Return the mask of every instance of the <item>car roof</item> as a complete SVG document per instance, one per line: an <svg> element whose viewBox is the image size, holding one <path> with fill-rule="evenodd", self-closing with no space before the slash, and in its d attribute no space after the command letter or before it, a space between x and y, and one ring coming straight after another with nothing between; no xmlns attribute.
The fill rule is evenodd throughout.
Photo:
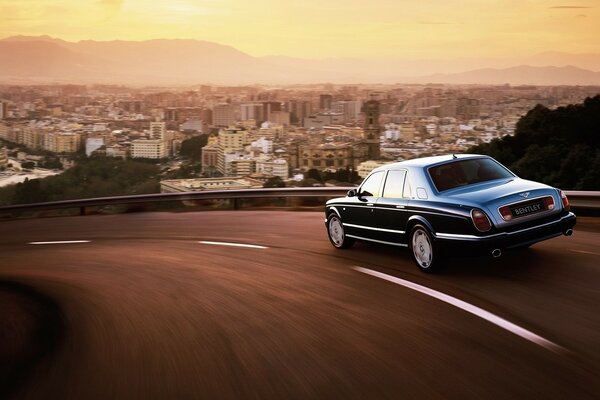
<svg viewBox="0 0 600 400"><path fill-rule="evenodd" d="M423 168L452 161L458 159L488 158L491 158L485 155L471 154L449 154L449 155L426 157L418 158L385 165L377 168L376 170L386 170L398 168L411 167L418 167Z"/></svg>

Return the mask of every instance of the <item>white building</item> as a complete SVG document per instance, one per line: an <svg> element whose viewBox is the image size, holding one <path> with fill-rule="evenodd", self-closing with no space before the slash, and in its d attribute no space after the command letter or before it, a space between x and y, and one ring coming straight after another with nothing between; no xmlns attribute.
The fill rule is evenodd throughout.
<svg viewBox="0 0 600 400"><path fill-rule="evenodd" d="M131 141L131 158L140 158L157 159L166 158L168 155L168 150L166 145L164 141L159 139L139 139Z"/></svg>
<svg viewBox="0 0 600 400"><path fill-rule="evenodd" d="M264 183L256 179L246 178L240 178L225 177L221 178L202 178L191 179L169 180L161 181L161 193L170 193L194 191L215 190L234 190L256 188L262 188Z"/></svg>
<svg viewBox="0 0 600 400"><path fill-rule="evenodd" d="M202 132L202 126L203 124L201 120L197 119L191 119L179 125L180 132L181 131L191 131Z"/></svg>
<svg viewBox="0 0 600 400"><path fill-rule="evenodd" d="M262 137L251 143L251 147L254 148L260 149L261 152L265 154L271 154L273 151L273 141L269 140L264 137Z"/></svg>
<svg viewBox="0 0 600 400"><path fill-rule="evenodd" d="M87 138L86 141L85 150L88 157L95 151L104 146L104 138Z"/></svg>
<svg viewBox="0 0 600 400"><path fill-rule="evenodd" d="M274 159L272 160L257 160L256 165L256 172L262 173L269 174L280 177L284 180L287 180L289 177L289 171L288 162L284 159Z"/></svg>
<svg viewBox="0 0 600 400"><path fill-rule="evenodd" d="M106 155L110 157L114 157L119 158L126 159L128 154L128 150L127 147L117 144L109 146L106 147Z"/></svg>
<svg viewBox="0 0 600 400"><path fill-rule="evenodd" d="M370 160L360 163L357 167L357 171L358 175L362 178L366 178L369 173L376 168L377 168L386 164L391 163L389 162L383 162Z"/></svg>
<svg viewBox="0 0 600 400"><path fill-rule="evenodd" d="M387 124L385 125L384 138L387 140L393 141L397 141L401 138L401 133L399 127L395 124Z"/></svg>

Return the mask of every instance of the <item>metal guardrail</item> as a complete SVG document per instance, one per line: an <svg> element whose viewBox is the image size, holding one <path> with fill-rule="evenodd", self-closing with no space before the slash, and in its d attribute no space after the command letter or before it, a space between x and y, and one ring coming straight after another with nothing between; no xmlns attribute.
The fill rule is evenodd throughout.
<svg viewBox="0 0 600 400"><path fill-rule="evenodd" d="M212 200L232 200L232 209L239 209L243 199L271 198L318 197L330 198L343 196L353 187L312 187L310 188L288 188L203 191L175 193L166 193L108 197L59 201L53 202L39 203L5 206L0 207L0 214L18 212L68 209L80 209L80 215L85 215L86 208L107 206L141 204L161 202ZM574 209L595 210L600 210L600 191L565 191Z"/></svg>
<svg viewBox="0 0 600 400"><path fill-rule="evenodd" d="M312 187L308 188L289 188L255 189L225 190L151 194L109 197L86 199L66 200L53 202L0 206L0 213L69 209L76 208L80 210L80 214L84 216L86 208L122 205L143 204L161 202L215 200L233 200L232 209L239 209L243 199L271 198L318 197L326 197L331 198L345 195L352 187Z"/></svg>
<svg viewBox="0 0 600 400"><path fill-rule="evenodd" d="M593 210L600 210L600 191L565 191L571 205L574 209Z"/></svg>

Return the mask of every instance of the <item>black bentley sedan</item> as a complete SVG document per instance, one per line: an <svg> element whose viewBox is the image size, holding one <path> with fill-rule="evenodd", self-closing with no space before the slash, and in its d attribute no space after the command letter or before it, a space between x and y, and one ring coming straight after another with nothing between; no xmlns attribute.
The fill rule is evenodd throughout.
<svg viewBox="0 0 600 400"><path fill-rule="evenodd" d="M326 218L325 223L330 241L337 248L348 248L357 240L408 247L418 267L425 272L434 271L448 254L457 254L462 250L468 250L466 254L485 252L499 258L505 249L521 248L561 235L571 235L577 219L570 210L569 200L563 191L540 183L521 179L491 157L480 155L449 155L422 158L384 165L372 171L357 189L350 190L346 197L329 200L326 204Z"/></svg>

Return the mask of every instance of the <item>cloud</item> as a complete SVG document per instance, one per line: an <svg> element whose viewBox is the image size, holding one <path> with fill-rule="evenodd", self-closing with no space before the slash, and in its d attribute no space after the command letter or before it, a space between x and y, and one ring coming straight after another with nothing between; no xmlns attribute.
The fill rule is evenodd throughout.
<svg viewBox="0 0 600 400"><path fill-rule="evenodd" d="M553 9L588 9L592 7L587 6L580 6L568 5L564 5L562 6L552 6L548 8Z"/></svg>
<svg viewBox="0 0 600 400"><path fill-rule="evenodd" d="M588 16L583 14L579 14L574 17L576 18L585 18Z"/></svg>

